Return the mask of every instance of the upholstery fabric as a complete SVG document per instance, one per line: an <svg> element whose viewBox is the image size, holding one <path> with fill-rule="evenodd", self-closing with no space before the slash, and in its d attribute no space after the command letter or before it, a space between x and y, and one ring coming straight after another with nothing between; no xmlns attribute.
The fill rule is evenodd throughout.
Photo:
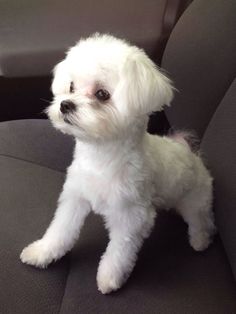
<svg viewBox="0 0 236 314"><path fill-rule="evenodd" d="M41 270L22 264L19 259L19 255L24 246L37 239L43 234L51 219L56 206L56 202L64 180L64 172L52 169L54 164L50 158L50 163L42 158L37 159L32 153L27 161L25 155L21 155L21 145L16 145L13 134L17 131L21 134L25 134L30 130L24 139L29 151L40 151L40 144L47 156L52 156L55 148L58 155L57 147L53 143L61 140L60 149L68 152L63 164L68 164L72 154L72 146L68 150L68 144L63 135L55 132L49 125L48 121L35 121L19 121L9 122L7 129L5 123L0 124L0 143L1 148L0 161L0 195L1 199L0 212L0 258L1 262L0 279L0 313L8 314L17 313L61 314L82 313L114 314L133 313L143 314L162 313L212 313L217 314L234 313L236 309L235 286L230 268L220 240L218 236L207 251L200 253L194 252L188 243L186 226L182 220L174 214L163 212L157 220L155 228L149 239L145 243L133 273L125 286L119 291L108 296L101 295L96 286L96 272L99 260L107 244L107 236L101 218L92 214L87 219L79 240L71 252L61 260L50 266L45 270ZM39 132L40 123L45 131L45 135L51 142L46 151L42 140L37 144L32 140ZM3 154L6 148L8 154ZM60 164L60 170L64 167Z"/></svg>
<svg viewBox="0 0 236 314"><path fill-rule="evenodd" d="M0 124L0 155L2 155L24 160L30 162L38 164L55 170L64 171L71 162L72 160L72 152L74 144L74 140L70 136L64 135L52 127L48 120L19 120L12 122L4 122Z"/></svg>
<svg viewBox="0 0 236 314"><path fill-rule="evenodd" d="M221 102L212 118L204 135L202 143L202 149L206 156L211 170L215 180L215 209L218 227L235 276L236 279L236 79L234 81Z"/></svg>
<svg viewBox="0 0 236 314"><path fill-rule="evenodd" d="M209 167L215 180L215 206L217 223L235 275L236 273L236 233L235 229L236 221L235 206L236 202L235 193L235 162L236 158L235 143L236 126L235 121L235 82L231 85L236 75L236 39L235 35L236 25L236 1L225 1L216 0L212 1L196 0L190 5L177 24L167 45L163 60L163 66L172 73L176 85L179 90L171 108L167 109L166 113L172 127L192 129L197 131L204 140L202 146Z"/></svg>
<svg viewBox="0 0 236 314"><path fill-rule="evenodd" d="M165 111L171 125L177 128L192 129L196 130L199 136L202 137L211 117L236 75L236 38L235 34L236 24L235 11L236 13L236 1L232 0L223 1L221 0L195 0L186 10L177 23L168 41L163 57L162 66L172 78L177 89L176 95L171 107Z"/></svg>
<svg viewBox="0 0 236 314"><path fill-rule="evenodd" d="M56 63L64 57L64 53L67 48L73 45L78 41L81 36L85 37L95 32L107 32L129 40L145 48L148 53L153 57L159 56L159 51L163 44L162 26L167 0L151 0L147 1L137 0L128 0L112 1L107 0L93 1L92 0L44 1L32 2L31 0L17 1L10 1L0 1L0 75L11 77L39 76L48 75Z"/></svg>
<svg viewBox="0 0 236 314"><path fill-rule="evenodd" d="M56 202L57 197L63 181L63 174L55 171L10 157L0 156L0 251L0 313L4 314L47 313L58 313L63 295L68 269L68 260L65 258L47 270L41 270L32 268L22 264L19 258L20 251L28 244L41 236L49 221L52 217ZM2 138L3 134L1 131L0 135Z"/></svg>
<svg viewBox="0 0 236 314"><path fill-rule="evenodd" d="M108 296L101 295L96 286L96 272L99 260L107 244L107 238L101 218L91 214L86 221L79 240L71 252L44 271L22 264L18 258L23 247L41 236L52 218L65 176L65 171L71 160L73 149L73 140L52 129L48 121L28 120L0 123L0 262L0 313L13 314L33 313L38 314L91 314L116 314L135 313L139 314L168 313L180 314L187 313L215 314L236 313L236 287L225 249L235 273L235 107L235 83L222 99L232 81L235 68L231 57L235 55L234 51L233 30L235 26L235 1L208 0L195 0L180 20L170 40L164 59L163 64L172 75L180 91L173 107L168 113L171 122L179 127L185 126L197 129L200 135L204 134L202 146L215 180L216 197L215 204L217 220L224 247L218 235L206 252L196 253L188 244L186 225L176 214L163 212L157 219L155 228L141 250L137 264L127 284L120 290ZM153 37L158 36L158 30L155 26L162 13L156 10L158 1L141 1L117 2L114 16L108 16L108 0L103 0L103 6L99 6L99 2L87 1L86 5L92 13L91 18L92 23L84 26L83 32L90 31L95 21L105 29L109 25L131 32L129 15L134 16L135 33L129 37L145 42L148 49L152 50ZM24 26L35 24L34 30L41 25L50 43L48 31L43 23L48 17L43 10L37 12L38 4L34 4L34 10L39 14L32 17L31 8L25 0L25 5L14 2L18 9L28 13ZM26 62L25 73L31 73L29 69L42 67L42 73L47 72L51 58L45 59L45 64L37 63L38 58L27 58L22 44L22 56L15 60L19 66L17 70L21 70L19 61ZM65 4L64 15L60 16L60 24L66 29L69 14L76 26L70 0ZM35 40L33 54L43 60L43 55L38 53L40 45L40 38L34 37L33 28L31 35ZM5 71L11 72L14 59L7 59ZM15 22L19 32L23 17L19 13ZM55 18L52 28L56 30L59 39L61 33ZM118 21L120 17L119 5L125 7L124 18ZM83 13L85 1L78 3ZM1 28L7 39L7 29ZM2 1L1 6L6 8L6 1ZM142 19L143 26L139 27Z"/></svg>
<svg viewBox="0 0 236 314"><path fill-rule="evenodd" d="M197 253L189 246L186 227L181 218L171 213L163 212L156 221L156 225L150 237L146 240L133 273L124 287L111 295L101 295L96 286L96 275L99 259L105 248L107 242L103 224L100 218L92 215L87 220L77 245L70 254L70 269L60 314L80 313L92 314L96 313L103 314L121 314L126 313L149 314L158 313L162 314L177 313L186 313L217 314L234 313L236 309L236 290L234 280L220 240L217 238L212 246L203 253Z"/></svg>

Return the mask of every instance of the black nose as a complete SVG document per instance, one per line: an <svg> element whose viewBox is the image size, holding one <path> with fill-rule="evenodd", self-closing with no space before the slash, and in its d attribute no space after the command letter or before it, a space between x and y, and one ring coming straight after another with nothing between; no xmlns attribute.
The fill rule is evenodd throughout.
<svg viewBox="0 0 236 314"><path fill-rule="evenodd" d="M75 104L72 101L68 100L64 100L63 102L62 100L60 107L60 111L64 114L74 111L76 107L75 108Z"/></svg>

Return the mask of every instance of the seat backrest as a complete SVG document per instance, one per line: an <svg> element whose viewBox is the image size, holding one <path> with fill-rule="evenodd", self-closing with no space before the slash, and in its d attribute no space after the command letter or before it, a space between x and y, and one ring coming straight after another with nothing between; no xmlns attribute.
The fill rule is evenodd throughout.
<svg viewBox="0 0 236 314"><path fill-rule="evenodd" d="M68 48L76 43L81 37L85 37L95 32L107 32L122 38L126 38L131 42L145 49L152 59L159 64L169 35L179 17L192 0L151 0L147 1L139 0L126 0L112 1L108 0L98 1L90 1L86 0L72 1L57 0L39 1L23 0L25 1L0 1L0 95L1 103L8 106L1 106L0 115L0 121L31 118L46 118L41 113L47 104L43 101L51 98L49 91L50 81L49 76L55 64L64 58L65 52Z"/></svg>
<svg viewBox="0 0 236 314"><path fill-rule="evenodd" d="M169 73L173 79L178 90L171 108L165 111L172 126L179 128L195 129L202 140L201 145L209 167L215 180L215 197L214 206L218 228L236 279L236 82L235 78L236 74L236 0L230 0L225 1L219 0L195 0L182 15L171 35L164 54L162 65Z"/></svg>
<svg viewBox="0 0 236 314"><path fill-rule="evenodd" d="M171 29L179 16L191 0L151 0L147 1L139 0L128 0L112 1L108 0L98 1L89 1L85 0L75 1L66 1L62 0L54 1L42 1L34 2L26 0L20 6L18 1L0 1L0 76L9 77L17 77L44 76L50 74L52 69L56 63L64 57L65 51L82 37L86 37L96 32L107 33L111 33L119 37L128 39L132 42L144 48L154 60L159 61Z"/></svg>
<svg viewBox="0 0 236 314"><path fill-rule="evenodd" d="M162 66L169 74L179 92L176 93L172 108L165 111L171 124L179 128L194 128L201 138L214 112L234 79L236 72L236 46L235 42L236 18L236 0L194 0L181 17L173 30L165 50L162 61Z"/></svg>

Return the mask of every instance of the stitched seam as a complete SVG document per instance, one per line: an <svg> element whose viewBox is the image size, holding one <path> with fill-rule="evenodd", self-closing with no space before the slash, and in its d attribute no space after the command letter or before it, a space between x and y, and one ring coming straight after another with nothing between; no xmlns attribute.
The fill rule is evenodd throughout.
<svg viewBox="0 0 236 314"><path fill-rule="evenodd" d="M233 79L226 89L223 95L220 99L216 107L215 106L215 110L213 111L211 116L205 128L202 136L201 139L200 143L202 143L202 142L209 127L221 104L228 92L231 87L236 79L236 78L233 78Z"/></svg>
<svg viewBox="0 0 236 314"><path fill-rule="evenodd" d="M35 162L29 161L29 160L18 157L13 156L6 154L0 154L0 156L16 160L18 160L28 163L44 168L57 172L64 174L66 172L56 169L43 165L40 164Z"/></svg>
<svg viewBox="0 0 236 314"><path fill-rule="evenodd" d="M65 296L67 286L68 282L68 280L71 268L71 261L69 256L68 254L69 261L68 270L65 282L64 289L60 302L60 304L58 310L58 314L62 313L61 312L62 307L64 298Z"/></svg>

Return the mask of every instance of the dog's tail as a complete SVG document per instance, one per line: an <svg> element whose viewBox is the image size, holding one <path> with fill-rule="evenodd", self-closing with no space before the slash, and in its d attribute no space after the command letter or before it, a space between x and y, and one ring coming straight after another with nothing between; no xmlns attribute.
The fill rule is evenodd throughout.
<svg viewBox="0 0 236 314"><path fill-rule="evenodd" d="M186 130L181 131L177 131L171 128L168 133L167 137L168 137L179 143L188 147L192 152L196 154L200 154L200 142L195 132L191 131L184 131Z"/></svg>

